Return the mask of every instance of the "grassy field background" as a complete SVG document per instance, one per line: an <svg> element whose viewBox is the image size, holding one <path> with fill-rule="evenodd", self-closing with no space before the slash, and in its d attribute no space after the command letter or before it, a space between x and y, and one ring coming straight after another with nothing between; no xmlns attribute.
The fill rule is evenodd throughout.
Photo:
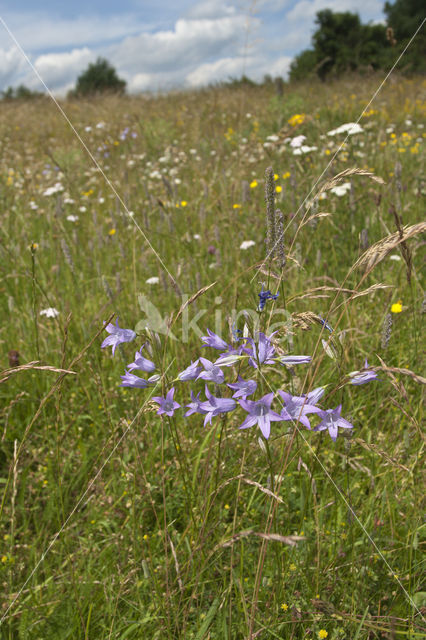
<svg viewBox="0 0 426 640"><path fill-rule="evenodd" d="M1 172L0 281L1 326L0 573L2 595L0 637L11 640L180 638L185 639L305 638L309 639L424 638L426 597L421 566L424 435L421 430L422 320L425 302L421 279L421 224L424 207L425 79L392 77L369 105L382 77L347 78L334 83L285 86L281 96L274 86L232 86L154 97L109 97L60 104L94 158L96 165L52 101L0 103ZM214 350L200 348L208 327L230 342L230 325L252 329L261 285L281 295L260 314L260 328L269 335L274 324L277 343L285 353L313 355L312 363L290 369L273 365L265 374L269 389L301 394L326 384L327 408L343 403L342 413L355 427L332 441L327 432L315 433L294 422L273 422L267 450L257 427L239 431L243 411L218 416L204 428L202 415L159 417L151 395L162 395L174 384L176 401L185 405L191 389L204 392L204 383L173 382L178 374L201 355L214 360ZM266 258L265 169L273 167L276 204L284 216L286 265ZM145 342L162 378L155 389L127 389L120 386L125 365ZM121 327L137 328L138 338L115 352L99 348L106 335L102 324L115 313ZM346 385L348 372L362 369L366 357L380 379L361 386ZM328 132L358 120L363 132L348 136ZM300 134L311 151L295 155L289 141ZM354 167L382 179L354 172L332 182L333 176ZM214 283L178 314L188 297ZM145 328L148 317L157 319L157 335ZM315 320L324 317L334 330L331 335ZM237 368L226 368L227 381L236 381ZM352 268L365 252L370 263ZM402 244L398 233L413 234Z"/></svg>

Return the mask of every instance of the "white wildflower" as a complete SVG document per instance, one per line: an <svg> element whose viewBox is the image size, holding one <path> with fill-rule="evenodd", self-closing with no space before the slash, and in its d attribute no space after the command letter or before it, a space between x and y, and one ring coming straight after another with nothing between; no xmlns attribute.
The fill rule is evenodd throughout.
<svg viewBox="0 0 426 640"><path fill-rule="evenodd" d="M40 315L42 316L46 316L48 318L55 318L59 315L59 311L55 308L50 307L40 311Z"/></svg>
<svg viewBox="0 0 426 640"><path fill-rule="evenodd" d="M245 240L247 241L243 241L240 246L240 249L245 250L249 249L250 248L256 244L255 241L249 240Z"/></svg>

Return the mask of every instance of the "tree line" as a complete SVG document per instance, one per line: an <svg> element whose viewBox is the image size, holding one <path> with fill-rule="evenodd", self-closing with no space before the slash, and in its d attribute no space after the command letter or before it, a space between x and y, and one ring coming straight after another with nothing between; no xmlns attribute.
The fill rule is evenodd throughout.
<svg viewBox="0 0 426 640"><path fill-rule="evenodd" d="M338 76L349 71L381 70L389 70L401 54L403 54L396 68L401 72L424 73L426 69L426 46L425 27L421 28L414 40L410 43L412 37L425 18L425 6L423 0L397 0L392 4L386 2L384 6L386 24L362 24L358 14L349 12L334 12L327 8L317 13L315 23L316 29L312 37L311 48L303 51L294 59L290 67L289 77L290 81L299 81L317 75L322 81L331 76Z"/></svg>

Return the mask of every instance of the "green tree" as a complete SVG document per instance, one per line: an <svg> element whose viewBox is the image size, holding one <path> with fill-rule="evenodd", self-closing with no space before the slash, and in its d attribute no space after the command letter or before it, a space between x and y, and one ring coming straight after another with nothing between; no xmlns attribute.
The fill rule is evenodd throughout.
<svg viewBox="0 0 426 640"><path fill-rule="evenodd" d="M318 62L316 50L308 49L303 51L297 56L294 59L291 63L289 73L289 77L290 81L297 81L305 79L316 74Z"/></svg>
<svg viewBox="0 0 426 640"><path fill-rule="evenodd" d="M15 88L9 87L5 90L1 92L2 99L7 101L10 100L27 100L36 98L45 97L45 94L37 91L34 91L22 84Z"/></svg>
<svg viewBox="0 0 426 640"><path fill-rule="evenodd" d="M424 0L397 0L392 4L386 2L384 8L384 12L387 18L387 26L392 29L392 34L396 42L394 54L395 59L404 49L418 28L422 23L425 17L425 9ZM426 29L424 25L405 53L399 65L400 68L404 68L411 71L426 72Z"/></svg>
<svg viewBox="0 0 426 640"><path fill-rule="evenodd" d="M85 71L78 77L76 87L72 94L76 96L85 96L108 92L115 93L124 93L126 85L125 81L119 78L115 69L105 58L98 58L95 63L91 63Z"/></svg>

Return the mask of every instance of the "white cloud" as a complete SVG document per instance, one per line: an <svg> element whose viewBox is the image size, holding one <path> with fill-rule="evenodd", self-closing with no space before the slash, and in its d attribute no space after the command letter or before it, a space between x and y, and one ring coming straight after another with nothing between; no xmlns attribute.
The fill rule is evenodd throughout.
<svg viewBox="0 0 426 640"><path fill-rule="evenodd" d="M177 21L173 30L161 31L154 33L143 33L137 36L128 37L115 47L111 47L111 58L119 68L125 68L128 72L155 73L167 70L178 77L182 77L182 72L186 67L196 65L200 60L212 58L225 54L234 53L242 39L242 31L245 21L244 15L214 19L199 19L195 20L181 19Z"/></svg>
<svg viewBox="0 0 426 640"><path fill-rule="evenodd" d="M0 49L0 87L6 88L9 84L13 83L17 73L24 66L24 60L18 50L14 47L7 50Z"/></svg>
<svg viewBox="0 0 426 640"><path fill-rule="evenodd" d="M286 77L292 60L292 56L281 56L271 64L267 65L269 70L265 70L265 74L267 73L273 77L281 76L282 77Z"/></svg>
<svg viewBox="0 0 426 640"><path fill-rule="evenodd" d="M236 14L236 8L230 4L225 0L203 0L192 7L187 11L186 16L190 18L208 18L210 19L225 16L231 16Z"/></svg>
<svg viewBox="0 0 426 640"><path fill-rule="evenodd" d="M73 49L72 51L64 53L52 53L39 56L34 62L34 66L48 87L58 87L58 85L64 85L73 82L77 76L81 73L94 58L94 54L88 47L81 49ZM29 78L28 83L32 86L39 82L33 73L33 78Z"/></svg>
<svg viewBox="0 0 426 640"><path fill-rule="evenodd" d="M133 33L137 33L150 28L149 24L131 14L101 16L81 15L71 19L65 19L45 14L39 11L32 12L8 13L3 18L17 40L26 52L33 52L50 50L56 48L89 46L114 41ZM5 29L0 29L0 47L10 45L11 40Z"/></svg>
<svg viewBox="0 0 426 640"><path fill-rule="evenodd" d="M291 22L307 22L313 20L317 12L326 9L330 9L335 12L356 12L362 14L364 22L369 20L381 13L382 9L382 2L379 0L348 0L302 0L287 12L286 19Z"/></svg>
<svg viewBox="0 0 426 640"><path fill-rule="evenodd" d="M149 74L145 73L139 73L130 77L128 81L128 92L133 93L141 92L149 90L153 88L153 76Z"/></svg>
<svg viewBox="0 0 426 640"><path fill-rule="evenodd" d="M211 63L205 63L200 65L186 76L186 82L189 86L194 87L205 85L233 77L238 78L242 76L247 65L251 63L241 56L237 58L224 58Z"/></svg>

